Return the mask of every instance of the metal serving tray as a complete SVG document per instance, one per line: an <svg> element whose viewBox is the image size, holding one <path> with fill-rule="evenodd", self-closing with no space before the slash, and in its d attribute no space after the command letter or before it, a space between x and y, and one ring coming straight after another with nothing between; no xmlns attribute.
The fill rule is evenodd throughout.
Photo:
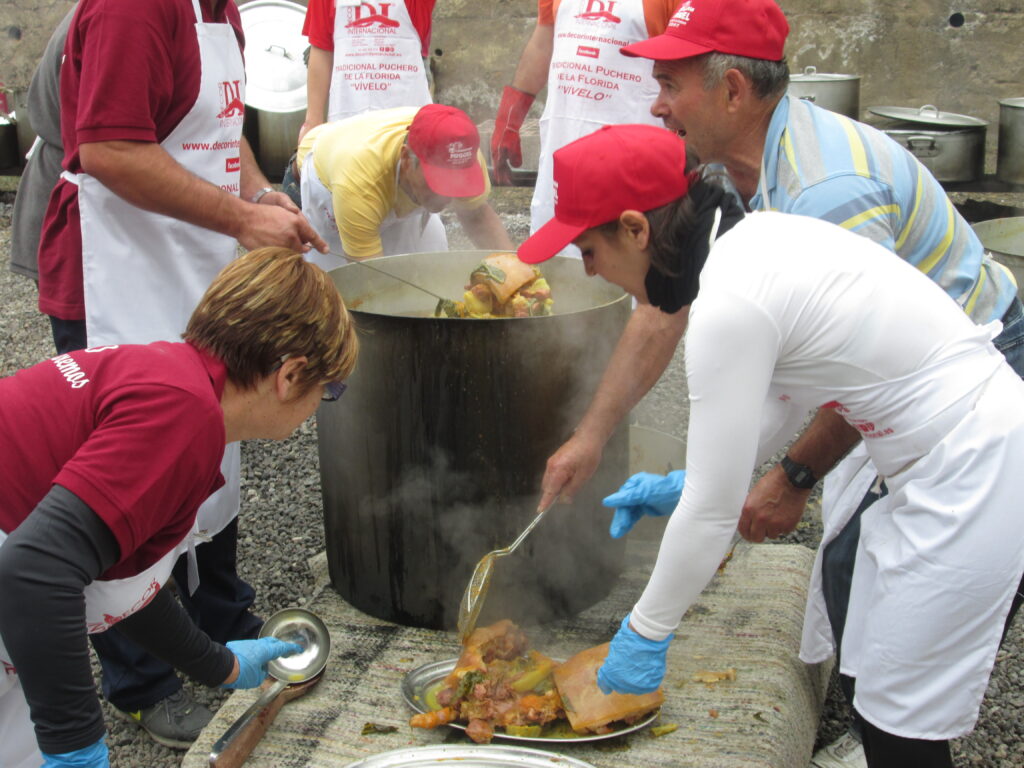
<svg viewBox="0 0 1024 768"><path fill-rule="evenodd" d="M416 768L449 764L458 768L508 768L526 766L533 768L595 768L592 764L573 758L546 751L505 745L434 745L394 750L378 754L350 764L345 768Z"/></svg>
<svg viewBox="0 0 1024 768"><path fill-rule="evenodd" d="M425 700L427 690L444 679L455 667L458 660L454 658L425 664L410 671L402 681L401 690L403 698L408 706L415 711L421 713L428 711ZM569 738L522 736L509 735L500 730L495 730L493 738L511 741L546 743L578 743L605 740L636 732L651 724L659 715L661 709L656 709L636 722L605 734L593 734L579 735ZM465 724L454 722L447 725L460 730L465 730ZM568 765L587 765L579 763L568 763ZM523 763L528 766L535 763Z"/></svg>

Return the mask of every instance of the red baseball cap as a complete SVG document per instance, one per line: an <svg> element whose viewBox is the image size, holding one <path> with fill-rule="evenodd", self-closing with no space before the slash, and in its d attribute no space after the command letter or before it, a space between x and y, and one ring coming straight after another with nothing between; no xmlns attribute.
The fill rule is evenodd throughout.
<svg viewBox="0 0 1024 768"><path fill-rule="evenodd" d="M418 110L409 128L408 146L420 161L425 179L431 190L439 195L456 198L473 197L483 194L485 190L483 171L478 160L480 141L478 130L466 113L454 107L438 104L429 104Z"/></svg>
<svg viewBox="0 0 1024 768"><path fill-rule="evenodd" d="M690 187L686 171L686 149L684 139L663 127L639 125L607 125L553 152L553 176L555 189L554 218L539 229L518 248L518 258L525 263L537 263L552 257L587 229L613 221L625 210L647 211L659 207L685 195Z"/></svg>
<svg viewBox="0 0 1024 768"><path fill-rule="evenodd" d="M784 56L784 45L789 29L785 16L774 0L684 0L670 20L664 33L619 49L624 55L659 60L678 60L714 52L772 61L781 61Z"/></svg>

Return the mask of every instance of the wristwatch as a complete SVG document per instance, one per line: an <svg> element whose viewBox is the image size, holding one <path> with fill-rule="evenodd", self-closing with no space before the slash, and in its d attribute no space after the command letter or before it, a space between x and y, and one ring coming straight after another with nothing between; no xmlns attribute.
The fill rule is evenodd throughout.
<svg viewBox="0 0 1024 768"><path fill-rule="evenodd" d="M262 188L250 198L250 203L259 203L263 196L267 195L266 194L274 191L273 187L268 187Z"/></svg>
<svg viewBox="0 0 1024 768"><path fill-rule="evenodd" d="M809 467L794 461L788 455L784 455L780 463L791 485L796 488L803 489L811 489L818 481L818 479Z"/></svg>

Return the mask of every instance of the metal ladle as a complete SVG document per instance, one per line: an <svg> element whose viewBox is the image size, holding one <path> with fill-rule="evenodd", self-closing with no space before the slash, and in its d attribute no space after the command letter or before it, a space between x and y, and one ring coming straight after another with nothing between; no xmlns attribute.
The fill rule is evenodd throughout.
<svg viewBox="0 0 1024 768"><path fill-rule="evenodd" d="M438 300L434 312L434 317L439 317L443 314L448 317L454 317L459 316L458 308L458 302L441 296L435 292L431 291L416 283L370 264L363 260L354 259L350 260L332 251L328 253L348 261L357 263L373 271L386 276L410 286L425 293Z"/></svg>
<svg viewBox="0 0 1024 768"><path fill-rule="evenodd" d="M457 625L460 642L464 643L474 630L489 587L495 562L498 558L510 555L521 543L539 522L553 505L553 501L541 510L510 546L489 552L479 561L474 570L461 600Z"/></svg>
<svg viewBox="0 0 1024 768"><path fill-rule="evenodd" d="M311 612L300 608L288 608L277 612L267 619L259 633L259 638L270 637L297 644L304 648L300 653L271 660L268 664L268 674L275 680L245 712L235 721L215 744L210 754L210 765L217 765L217 760L230 746L232 742L263 709L277 698L288 686L307 682L321 673L326 665L330 650L330 637L328 629L321 619Z"/></svg>

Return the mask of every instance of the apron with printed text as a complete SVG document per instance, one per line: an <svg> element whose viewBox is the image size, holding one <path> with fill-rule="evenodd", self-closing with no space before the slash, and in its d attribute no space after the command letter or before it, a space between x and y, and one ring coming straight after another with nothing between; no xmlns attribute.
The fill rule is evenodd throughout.
<svg viewBox="0 0 1024 768"><path fill-rule="evenodd" d="M370 110L406 106L418 107L432 103L423 59L421 39L411 20L404 0L376 1L356 5L338 3L335 13L334 56L328 107L328 121L332 122Z"/></svg>
<svg viewBox="0 0 1024 768"><path fill-rule="evenodd" d="M300 177L301 198L303 205L302 211L311 225L329 245L330 253L324 254L312 249L305 254L307 259L327 271L347 263L352 259L344 252L337 223L331 191L320 179L314 164L316 142L303 161L303 172ZM417 208L403 216L397 216L393 206L379 227L383 255L448 251L448 243L443 223L439 215L431 213L423 208ZM396 166L396 189L398 171Z"/></svg>
<svg viewBox="0 0 1024 768"><path fill-rule="evenodd" d="M133 206L88 174L65 174L65 178L78 185L87 337L90 347L113 344L144 344L159 340L180 341L191 313L215 276L236 256L235 238ZM244 65L234 29L229 23L203 23L198 0L192 0L202 76L196 102L160 145L181 167L236 196L240 190L240 146L244 113ZM228 444L221 467L226 484L204 503L198 513L200 535L213 536L237 516L239 504L240 454L237 444ZM190 563L190 577L195 573L194 563Z"/></svg>
<svg viewBox="0 0 1024 768"><path fill-rule="evenodd" d="M553 152L607 124L640 123L661 125L661 121L651 116L650 109L658 93L650 60L621 55L620 47L646 39L648 35L642 0L562 0L555 20L553 49L547 86L547 100L539 124L540 152L536 185L531 205L531 232L535 231L553 217Z"/></svg>

